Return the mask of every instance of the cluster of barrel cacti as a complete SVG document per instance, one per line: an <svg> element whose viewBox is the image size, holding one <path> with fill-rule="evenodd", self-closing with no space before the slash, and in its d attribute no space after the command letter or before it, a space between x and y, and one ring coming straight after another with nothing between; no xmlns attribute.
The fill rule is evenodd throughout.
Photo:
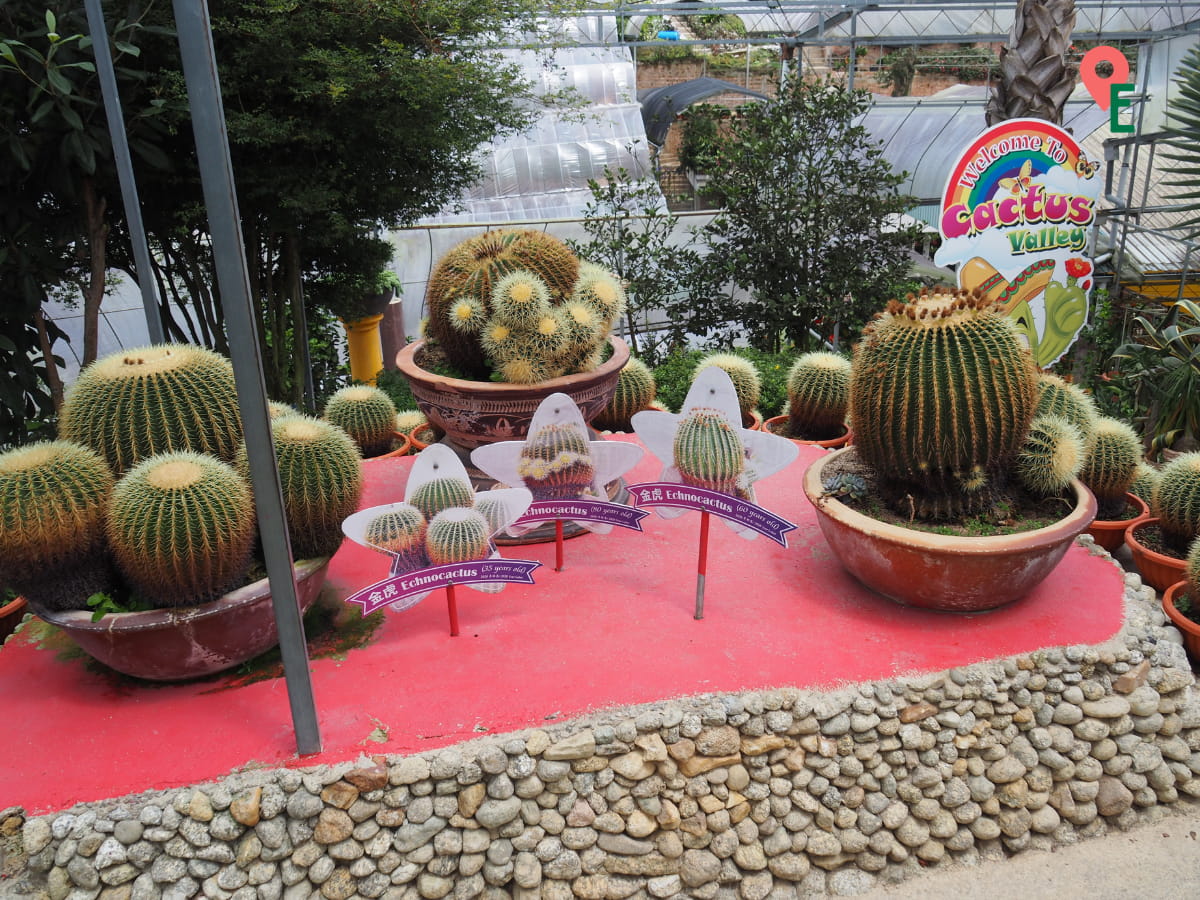
<svg viewBox="0 0 1200 900"><path fill-rule="evenodd" d="M592 484L595 477L588 437L575 424L551 423L530 434L522 445L517 470L525 487L529 489L535 501L572 499L580 497Z"/></svg>
<svg viewBox="0 0 1200 900"><path fill-rule="evenodd" d="M398 560L395 570L404 572L428 566L470 561L487 557L491 550L491 535L499 529L498 516L505 514L502 505L493 508L488 497L476 496L468 480L452 476L432 479L418 486L405 503L396 504L368 521L364 535L365 542L395 555Z"/></svg>
<svg viewBox="0 0 1200 900"><path fill-rule="evenodd" d="M579 260L565 243L540 231L500 228L463 241L444 255L429 278L426 299L429 315L424 331L454 368L466 378L484 380L494 373L501 382L536 383L565 374L592 370L600 364L608 335L625 308L625 292L617 277L593 264Z"/></svg>
<svg viewBox="0 0 1200 900"><path fill-rule="evenodd" d="M85 368L66 396L60 419L60 440L19 448L0 456L0 583L22 592L35 606L50 610L86 608L90 595L104 592L119 597L126 587L144 604L154 607L190 606L213 599L241 583L249 570L257 526L232 366L218 353L190 345L158 345L113 353ZM270 410L287 516L296 557L328 555L340 545L340 520L356 509L361 485L358 449L342 430L280 404Z"/></svg>

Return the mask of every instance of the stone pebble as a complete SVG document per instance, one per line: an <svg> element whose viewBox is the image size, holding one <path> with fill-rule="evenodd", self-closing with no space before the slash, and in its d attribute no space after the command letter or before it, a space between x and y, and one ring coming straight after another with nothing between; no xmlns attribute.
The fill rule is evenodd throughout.
<svg viewBox="0 0 1200 900"><path fill-rule="evenodd" d="M1166 806L1200 799L1200 697L1184 655L1162 647L1169 629L1150 608L1156 598L1134 578L1126 581L1126 625L1103 646L1055 648L998 661L821 692L796 689L678 700L641 707L625 718L603 719L484 739L414 758L369 758L313 769L247 772L210 785L99 803L26 820L22 810L0 811L0 825L20 834L27 863L14 896L141 898L198 896L258 900L287 898L594 897L771 897L813 893L852 896L956 859L967 862L1066 844L1132 824Z"/></svg>

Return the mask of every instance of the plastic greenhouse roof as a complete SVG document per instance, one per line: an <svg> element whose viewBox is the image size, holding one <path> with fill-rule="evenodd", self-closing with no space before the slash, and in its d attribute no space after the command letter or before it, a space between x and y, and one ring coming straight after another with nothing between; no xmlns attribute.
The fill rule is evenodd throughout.
<svg viewBox="0 0 1200 900"><path fill-rule="evenodd" d="M638 94L642 109L641 113L648 140L659 147L664 143L670 127L678 114L689 106L714 95L731 92L762 100L769 100L768 96L733 83L710 77L704 77L677 84L642 90Z"/></svg>

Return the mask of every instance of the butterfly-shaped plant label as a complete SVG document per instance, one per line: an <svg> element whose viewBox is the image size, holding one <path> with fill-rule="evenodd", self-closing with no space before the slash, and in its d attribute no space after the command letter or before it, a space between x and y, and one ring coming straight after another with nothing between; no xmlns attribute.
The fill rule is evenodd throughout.
<svg viewBox="0 0 1200 900"><path fill-rule="evenodd" d="M650 410L635 413L631 421L638 436L664 466L659 483L628 486L640 504L652 505L661 517L669 519L682 515L689 509L703 509L718 515L732 530L749 540L761 533L786 546L783 534L796 527L757 505L753 483L785 468L799 456L795 442L768 432L743 428L735 389L726 371L711 365L700 372L690 388L680 414Z"/></svg>
<svg viewBox="0 0 1200 900"><path fill-rule="evenodd" d="M555 393L545 398L535 411L525 440L494 443L474 449L470 458L477 467L501 484L524 486L533 496L533 504L521 521L508 526L508 533L516 537L535 528L541 522L555 519L569 521L595 533L607 534L615 524L640 530L638 523L645 513L630 507L609 502L605 486L633 467L642 458L643 450L636 445L615 441L594 441L590 439L585 420L575 402L567 394Z"/></svg>
<svg viewBox="0 0 1200 900"><path fill-rule="evenodd" d="M363 606L364 616L386 604L399 611L417 604L436 588L449 584L464 584L486 593L497 593L509 581L532 583L531 573L539 564L527 560L503 560L491 539L523 514L533 499L529 491L518 487L475 493L464 465L452 449L438 443L425 448L416 458L406 485L404 501L364 509L343 520L343 533L357 543L388 554L393 559L389 577L352 595L346 601Z"/></svg>

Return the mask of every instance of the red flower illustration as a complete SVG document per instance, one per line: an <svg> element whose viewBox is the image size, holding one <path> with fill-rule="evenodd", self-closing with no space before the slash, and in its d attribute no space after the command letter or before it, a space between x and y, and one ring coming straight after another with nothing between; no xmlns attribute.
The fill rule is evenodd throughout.
<svg viewBox="0 0 1200 900"><path fill-rule="evenodd" d="M1068 276L1075 278L1079 278L1088 274L1091 270L1091 264L1083 258L1071 258L1066 261L1065 266Z"/></svg>

